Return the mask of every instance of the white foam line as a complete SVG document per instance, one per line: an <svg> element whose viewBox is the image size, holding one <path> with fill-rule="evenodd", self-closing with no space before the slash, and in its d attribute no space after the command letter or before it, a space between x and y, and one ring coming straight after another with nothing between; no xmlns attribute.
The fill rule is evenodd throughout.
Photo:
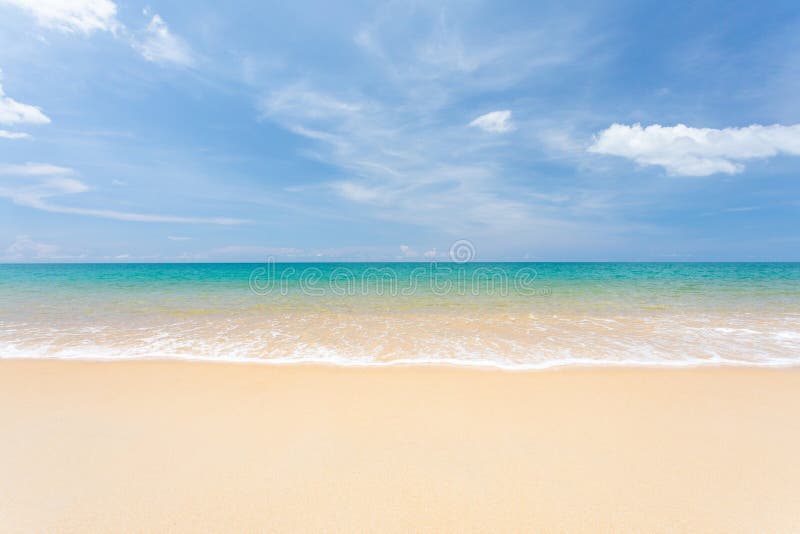
<svg viewBox="0 0 800 534"><path fill-rule="evenodd" d="M451 358L413 359L400 359L388 361L369 361L341 358L334 359L318 358L262 358L240 357L215 357L192 355L181 356L175 355L162 355L140 356L65 355L43 356L39 354L23 355L16 354L12 356L0 356L0 360L47 360L101 362L126 361L183 361L284 366L323 366L353 368L384 367L460 367L509 371L537 371L561 368L707 368L724 367L767 368L787 368L800 367L800 360L776 360L759 362L718 358L711 360L606 360L583 358L563 359L532 363L505 363L488 360L466 360Z"/></svg>

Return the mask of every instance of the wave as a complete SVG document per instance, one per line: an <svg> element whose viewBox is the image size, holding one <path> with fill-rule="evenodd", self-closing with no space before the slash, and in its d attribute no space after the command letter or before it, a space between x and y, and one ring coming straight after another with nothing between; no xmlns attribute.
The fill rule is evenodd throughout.
<svg viewBox="0 0 800 534"><path fill-rule="evenodd" d="M628 358L618 359L582 357L558 358L537 358L531 354L529 361L512 361L471 355L467 357L422 357L398 358L387 360L330 352L324 355L317 351L307 354L267 358L261 357L229 355L223 356L186 353L147 353L140 350L133 353L115 352L93 349L52 351L26 350L8 346L0 346L0 360L54 360L100 362L129 361L181 361L283 366L296 365L313 365L353 368L386 367L455 367L509 371L536 371L563 368L691 368L714 367L781 368L800 367L800 358L790 356L755 359L745 359L726 357L654 359L650 358Z"/></svg>

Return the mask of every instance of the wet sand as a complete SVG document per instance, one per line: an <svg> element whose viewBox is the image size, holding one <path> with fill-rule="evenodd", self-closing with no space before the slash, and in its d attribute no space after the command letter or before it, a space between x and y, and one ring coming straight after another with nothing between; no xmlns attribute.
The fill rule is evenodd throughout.
<svg viewBox="0 0 800 534"><path fill-rule="evenodd" d="M437 367L354 368L248 365L183 362L88 362L0 360L0 531L380 531L791 532L800 528L800 371L730 368L680 370L654 369L573 369L518 373Z"/></svg>

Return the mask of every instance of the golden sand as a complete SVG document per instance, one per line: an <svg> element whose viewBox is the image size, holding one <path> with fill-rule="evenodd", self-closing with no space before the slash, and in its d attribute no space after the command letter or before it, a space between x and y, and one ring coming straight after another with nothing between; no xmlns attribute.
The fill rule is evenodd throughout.
<svg viewBox="0 0 800 534"><path fill-rule="evenodd" d="M800 521L800 372L791 370L719 369L687 370L637 369L581 369L520 373L442 368L357 369L164 362L104 362L0 361L0 531L373 531L798 532Z"/></svg>

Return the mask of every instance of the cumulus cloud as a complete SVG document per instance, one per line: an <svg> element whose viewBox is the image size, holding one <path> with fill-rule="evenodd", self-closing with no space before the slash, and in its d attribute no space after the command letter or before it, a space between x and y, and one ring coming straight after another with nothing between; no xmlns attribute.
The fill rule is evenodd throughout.
<svg viewBox="0 0 800 534"><path fill-rule="evenodd" d="M487 113L478 117L469 123L469 126L481 128L483 130L490 133L504 133L514 130L514 126L511 122L512 111L508 110L500 110Z"/></svg>
<svg viewBox="0 0 800 534"><path fill-rule="evenodd" d="M173 64L181 66L190 66L194 64L194 57L190 48L185 41L171 32L168 26L159 14L154 14L148 24L139 37L133 41L134 48L139 51L146 60L161 64Z"/></svg>
<svg viewBox="0 0 800 534"><path fill-rule="evenodd" d="M125 221L146 222L179 223L232 225L244 223L241 219L218 217L189 217L157 214L126 212L103 208L88 208L64 205L51 201L55 197L82 193L90 190L89 186L77 179L72 177L75 173L72 169L44 163L25 163L27 164L0 165L0 197L7 198L16 204L48 212L89 216Z"/></svg>
<svg viewBox="0 0 800 534"><path fill-rule="evenodd" d="M769 158L781 154L800 155L800 124L791 126L775 125L752 125L747 127L718 129L708 128L695 128L680 124L673 126L663 126L656 124L644 127L639 124L630 125L614 124L595 136L593 144L588 148L589 152L612 155L628 158L642 165L654 165L663 167L669 174L687 176L705 176L717 173L735 174L743 171L746 160Z"/></svg>
<svg viewBox="0 0 800 534"><path fill-rule="evenodd" d="M43 113L39 107L19 102L5 95L2 85L0 83L0 124L10 125L19 124L45 124L50 123L50 119ZM12 138L16 138L4 135L1 137ZM13 135L13 132L4 132Z"/></svg>
<svg viewBox="0 0 800 534"><path fill-rule="evenodd" d="M40 26L70 33L81 33L88 35L95 31L115 31L119 25L116 19L117 7L113 1L109 0L0 0L0 2L18 7L32 15Z"/></svg>

